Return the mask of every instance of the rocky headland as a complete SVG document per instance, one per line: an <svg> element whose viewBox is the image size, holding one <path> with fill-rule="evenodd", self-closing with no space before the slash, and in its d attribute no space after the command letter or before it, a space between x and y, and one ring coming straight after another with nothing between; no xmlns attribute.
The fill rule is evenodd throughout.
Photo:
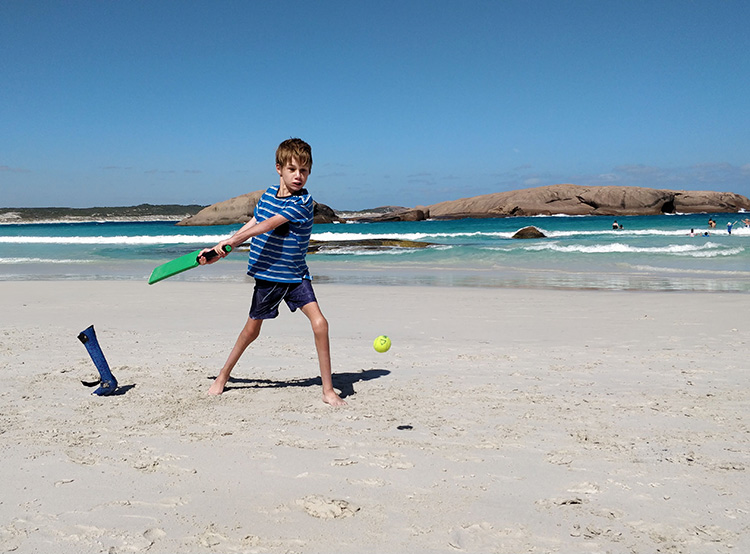
<svg viewBox="0 0 750 554"><path fill-rule="evenodd" d="M641 187L603 186L590 187L571 184L555 185L490 194L440 203L429 206L430 218L483 217L529 216L544 215L601 215L612 216L635 215L653 215L673 213L724 213L750 209L750 199L739 194L711 191L679 191Z"/></svg>
<svg viewBox="0 0 750 554"><path fill-rule="evenodd" d="M195 226L226 225L245 223L252 218L255 206L265 190L264 189L241 195L206 207L197 213L179 221L177 225ZM331 207L315 202L314 207L314 223L329 223L343 221Z"/></svg>
<svg viewBox="0 0 750 554"><path fill-rule="evenodd" d="M0 224L29 223L57 223L62 222L69 223L131 221L171 221L180 220L197 213L205 207L198 205L162 205L142 204L135 206L100 207L79 208L61 207L11 208L0 208Z"/></svg>
<svg viewBox="0 0 750 554"><path fill-rule="evenodd" d="M396 221L416 221L428 219L493 218L502 217L548 215L601 215L612 216L635 215L653 215L673 213L726 213L750 210L750 198L734 193L710 191L680 191L639 187L607 186L582 186L571 184L559 184L483 195L410 208L406 207L391 207L366 215L343 217L326 205L315 203L315 223L326 223L348 221L373 222ZM244 223L252 217L254 206L264 191L260 190L233 198L207 207L195 214L180 221L177 225L214 225Z"/></svg>

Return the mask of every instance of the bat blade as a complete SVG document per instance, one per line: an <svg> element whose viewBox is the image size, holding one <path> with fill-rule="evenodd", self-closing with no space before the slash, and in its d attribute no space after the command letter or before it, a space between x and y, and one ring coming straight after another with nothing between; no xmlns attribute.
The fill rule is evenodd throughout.
<svg viewBox="0 0 750 554"><path fill-rule="evenodd" d="M200 265L198 258L202 250L200 249L165 263L155 268L152 272L148 282L149 285L191 269ZM218 255L213 251L209 251L203 256L209 261ZM231 251L231 246L225 246L225 252Z"/></svg>

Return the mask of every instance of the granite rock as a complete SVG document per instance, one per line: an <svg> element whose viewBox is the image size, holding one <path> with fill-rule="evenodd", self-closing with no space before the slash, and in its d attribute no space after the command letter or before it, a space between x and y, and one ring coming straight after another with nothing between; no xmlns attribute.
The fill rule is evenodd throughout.
<svg viewBox="0 0 750 554"><path fill-rule="evenodd" d="M511 238L518 239L525 239L546 238L546 235L534 226L528 226L518 230Z"/></svg>
<svg viewBox="0 0 750 554"><path fill-rule="evenodd" d="M255 206L265 190L264 189L235 197L204 208L197 213L180 221L176 225L193 226L227 225L245 223L250 220L253 216ZM314 202L314 223L328 223L341 221L332 208L322 204Z"/></svg>
<svg viewBox="0 0 750 554"><path fill-rule="evenodd" d="M439 203L429 206L430 218L493 217L547 215L654 215L669 213L735 212L750 209L750 199L739 194L710 191L677 191L639 187L605 186L591 187L568 184L560 184L484 195Z"/></svg>

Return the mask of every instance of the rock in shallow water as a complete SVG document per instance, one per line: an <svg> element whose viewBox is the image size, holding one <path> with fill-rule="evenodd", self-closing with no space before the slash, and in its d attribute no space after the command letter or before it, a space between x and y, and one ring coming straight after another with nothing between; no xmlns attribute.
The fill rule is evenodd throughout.
<svg viewBox="0 0 750 554"><path fill-rule="evenodd" d="M512 238L517 239L527 239L542 238L546 238L546 235L539 230L533 226L529 226L523 228L519 230L514 234Z"/></svg>

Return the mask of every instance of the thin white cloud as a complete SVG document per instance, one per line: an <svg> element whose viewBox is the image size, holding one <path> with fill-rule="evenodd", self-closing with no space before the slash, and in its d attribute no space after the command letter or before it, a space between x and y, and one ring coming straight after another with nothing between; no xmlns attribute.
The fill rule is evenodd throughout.
<svg viewBox="0 0 750 554"><path fill-rule="evenodd" d="M4 172L21 173L30 173L31 171L27 169L23 168L12 167L5 165L0 165L0 171Z"/></svg>
<svg viewBox="0 0 750 554"><path fill-rule="evenodd" d="M510 171L488 175L489 180L483 185L469 187L477 190L477 194L484 194L530 187L568 183L586 186L635 186L676 190L712 190L724 192L733 192L750 196L750 164L738 165L723 162L698 164L686 167L663 167L641 164L622 165L614 167L609 171L597 173L574 173L525 171L526 167L520 166ZM467 188L454 188L453 196L467 192Z"/></svg>
<svg viewBox="0 0 750 554"><path fill-rule="evenodd" d="M641 186L643 187L694 190L712 190L745 194L750 193L750 170L747 164L739 166L723 162L698 164L687 167L663 167L640 165L626 165L614 167L610 172L598 174L586 174L572 175L565 181L577 184L594 186L599 185Z"/></svg>
<svg viewBox="0 0 750 554"><path fill-rule="evenodd" d="M346 177L349 175L345 172L331 172L329 173L317 174L315 179L321 179L342 178Z"/></svg>

